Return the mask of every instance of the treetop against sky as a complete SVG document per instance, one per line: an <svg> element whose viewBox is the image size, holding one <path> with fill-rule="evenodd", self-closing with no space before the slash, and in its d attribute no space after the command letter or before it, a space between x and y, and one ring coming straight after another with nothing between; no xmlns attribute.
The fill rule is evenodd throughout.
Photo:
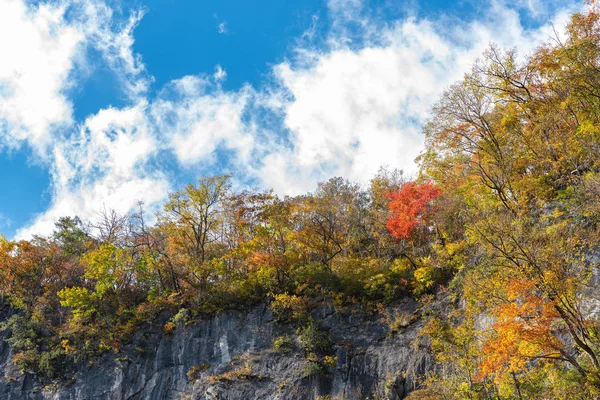
<svg viewBox="0 0 600 400"><path fill-rule="evenodd" d="M164 202L166 194L202 176L231 172L237 186L273 188L278 194L296 194L315 189L317 183L335 175L366 183L383 164L415 173L414 160L423 147L422 127L431 107L443 89L461 77L491 41L506 49L517 45L523 56L557 32L562 36L569 13L584 6L577 1L467 1L445 2L364 0L256 1L231 0L215 2L149 0L128 2L63 0L53 1L4 0L0 5L0 179L5 195L0 197L0 230L10 237L29 237L35 233L49 233L58 217L75 214L89 220L102 206L126 212L142 200L151 212Z"/></svg>

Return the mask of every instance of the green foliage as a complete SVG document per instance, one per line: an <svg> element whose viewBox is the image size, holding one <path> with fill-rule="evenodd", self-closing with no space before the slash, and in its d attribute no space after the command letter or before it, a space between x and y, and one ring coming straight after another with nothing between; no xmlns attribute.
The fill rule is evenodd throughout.
<svg viewBox="0 0 600 400"><path fill-rule="evenodd" d="M74 361L61 346L53 346L52 339L46 331L44 325L37 322L33 318L20 315L14 315L6 321L0 324L0 330L10 332L10 337L6 340L12 346L13 352L13 360L18 367L24 372L35 373L45 379L53 379L61 376L74 368Z"/></svg>
<svg viewBox="0 0 600 400"><path fill-rule="evenodd" d="M345 294L359 298L364 298L367 300L382 300L388 302L399 298L409 293L412 279L412 267L407 259L401 258L394 260L391 264L380 259L374 258L362 258L358 259L351 259L336 268L336 272L340 275L341 285Z"/></svg>
<svg viewBox="0 0 600 400"><path fill-rule="evenodd" d="M412 260L428 259L435 247L436 237L400 243L391 239L385 227L388 214L386 191L399 189L403 183L401 173L381 170L368 191L339 177L320 184L314 194L280 199L271 192L232 192L229 176L207 177L170 195L154 226L145 224L143 210L129 215L120 215L113 211L104 211L94 223L61 217L51 238L19 242L0 239L0 295L15 307L22 309L37 336L23 323L13 336L21 342L17 360L23 369L43 371L49 376L56 376L66 359L80 360L93 358L108 351L118 354L122 345L127 342L140 324L151 321L166 310L177 314L162 327L166 336L201 315L228 309L243 309L260 301L268 301L279 322L290 321L301 327L300 335L307 354L326 354L330 345L327 333L309 318L311 309L325 299L334 300L339 307L363 301L370 304L393 301L424 285L418 292L433 291L442 280L437 276L423 281ZM292 345L281 338L273 344L282 352Z"/></svg>
<svg viewBox="0 0 600 400"><path fill-rule="evenodd" d="M61 305L72 309L72 314L75 319L80 320L89 320L96 311L96 305L98 297L95 293L83 287L73 287L69 288L65 288L58 292L58 296L61 300Z"/></svg>
<svg viewBox="0 0 600 400"><path fill-rule="evenodd" d="M181 308L177 313L177 314L172 317L171 322L175 325L187 325L191 320L191 316L189 311L185 308Z"/></svg>
<svg viewBox="0 0 600 400"><path fill-rule="evenodd" d="M195 365L190 368L186 374L188 378L192 383L199 379L203 371L205 371L209 369L211 364L205 363L200 365Z"/></svg>
<svg viewBox="0 0 600 400"><path fill-rule="evenodd" d="M413 292L418 295L423 294L431 290L436 284L440 284L446 281L447 277L444 270L436 265L432 265L432 260L428 257L424 258L421 258L418 262L419 267L415 269L413 273L414 281L414 287Z"/></svg>
<svg viewBox="0 0 600 400"><path fill-rule="evenodd" d="M323 372L323 367L319 361L317 356L314 354L310 354L304 359L304 363L303 367L302 372L303 377L308 378L319 375Z"/></svg>
<svg viewBox="0 0 600 400"><path fill-rule="evenodd" d="M283 294L275 294L270 306L279 321L284 321L290 319L297 321L302 321L307 318L308 314L309 300L307 297L281 293Z"/></svg>
<svg viewBox="0 0 600 400"><path fill-rule="evenodd" d="M325 354L330 352L332 344L330 335L319 322L309 318L308 323L299 329L299 337L304 349L308 353L318 353Z"/></svg>
<svg viewBox="0 0 600 400"><path fill-rule="evenodd" d="M54 379L64 376L64 374L75 366L73 361L65 351L65 350L59 347L55 347L50 350L41 353L39 361L38 373L47 378Z"/></svg>
<svg viewBox="0 0 600 400"><path fill-rule="evenodd" d="M95 294L97 298L101 300L105 293L110 290L117 291L127 284L132 277L127 253L124 249L121 249L112 244L103 244L98 248L88 252L81 258L86 268L84 277L95 282Z"/></svg>
<svg viewBox="0 0 600 400"><path fill-rule="evenodd" d="M57 241L64 253L68 255L79 256L83 255L92 245L93 239L84 229L83 222L77 217L61 217L55 224L56 229L52 235L53 239Z"/></svg>
<svg viewBox="0 0 600 400"><path fill-rule="evenodd" d="M281 353L286 353L290 352L293 348L293 345L289 336L287 335L283 335L274 339L273 343L273 347L274 351Z"/></svg>

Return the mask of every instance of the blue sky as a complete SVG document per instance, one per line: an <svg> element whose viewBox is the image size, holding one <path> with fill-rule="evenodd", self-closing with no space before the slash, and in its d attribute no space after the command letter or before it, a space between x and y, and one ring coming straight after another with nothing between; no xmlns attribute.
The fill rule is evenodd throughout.
<svg viewBox="0 0 600 400"><path fill-rule="evenodd" d="M313 190L316 183L337 174L364 183L384 164L415 173L414 159L422 149L421 127L430 108L445 87L460 78L491 41L507 48L517 46L526 54L550 37L552 24L561 31L570 13L580 7L579 2L512 1L284 0L165 0L105 1L59 0L45 1L5 0L0 3L0 186L0 232L9 237L28 237L35 233L48 234L58 216L75 215L92 220L99 209L109 207L125 213L141 199L152 213L165 199L166 193L205 174L234 173L237 186L273 187L281 195Z"/></svg>

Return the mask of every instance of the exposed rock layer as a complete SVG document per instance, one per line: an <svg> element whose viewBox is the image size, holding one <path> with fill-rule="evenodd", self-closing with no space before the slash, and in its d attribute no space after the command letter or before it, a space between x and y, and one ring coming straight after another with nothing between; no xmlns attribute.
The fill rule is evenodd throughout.
<svg viewBox="0 0 600 400"><path fill-rule="evenodd" d="M274 322L273 313L262 304L247 312L227 311L208 319L188 325L179 324L172 335L163 335L163 323L167 321L167 316L153 324L140 327L131 344L125 345L120 355L106 354L92 365L84 364L69 384L63 383L43 386L35 376L21 374L11 361L11 347L0 339L0 399L154 399L158 400L187 398L194 399L309 399L324 396L347 399L380 398L401 399L412 389L414 376L430 368L431 361L426 350L415 346L415 338L422 325L419 321L392 333L380 315L367 317L357 312L335 312L329 305L313 310L313 317L329 330L333 342L332 355L337 358L336 365L310 377L306 377L306 367L300 342L292 325ZM292 338L293 350L283 354L273 350L273 339L285 334ZM391 314L414 313L415 304L407 301L387 310ZM190 381L188 373L194 367L197 372L195 382Z"/></svg>

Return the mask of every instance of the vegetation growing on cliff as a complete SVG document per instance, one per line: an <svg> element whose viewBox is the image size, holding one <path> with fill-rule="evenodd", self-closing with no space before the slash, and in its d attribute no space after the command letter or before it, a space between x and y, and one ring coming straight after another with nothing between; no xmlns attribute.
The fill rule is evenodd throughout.
<svg viewBox="0 0 600 400"><path fill-rule="evenodd" d="M520 62L515 51L503 52L492 46L463 80L450 88L438 104L426 129L427 151L421 158L423 174L433 180L451 203L458 204L462 233L459 240L444 238L450 259L457 265L453 286L463 303L451 314L432 319L426 329L437 357L445 368L429 378L427 388L413 394L413 398L523 399L527 398L586 399L600 397L600 339L597 312L600 181L600 91L600 16L593 12L573 15L565 41L556 40Z"/></svg>
<svg viewBox="0 0 600 400"><path fill-rule="evenodd" d="M0 298L18 312L1 327L12 331L15 361L23 369L55 378L80 359L118 349L141 322L150 321L161 311L181 312L164 330L168 335L181 323L202 314L269 300L279 320L310 321L301 331L308 355L326 358L325 338L306 314L311 302L328 299L337 305L360 303L367 308L408 296L427 298L436 293L451 291L456 308L430 318L422 334L442 367L424 378L413 399L456 399L595 398L600 396L600 326L597 319L598 255L600 208L600 16L593 12L573 15L565 41L554 41L521 61L516 52L490 48L462 81L449 88L433 111L425 131L427 148L420 158L421 174L417 181L407 181L401 173L382 169L366 189L338 177L320 184L314 193L282 199L268 191L232 191L229 176L207 177L171 195L151 226L144 218L144 210L126 216L105 210L94 223L66 217L58 221L52 237L16 242L0 239Z"/></svg>
<svg viewBox="0 0 600 400"><path fill-rule="evenodd" d="M416 293L425 293L451 275L445 264L436 262L432 223L428 218L436 193L432 183L406 183L401 173L382 169L366 189L338 177L319 185L315 193L282 199L270 192L252 191L233 192L228 176L207 177L171 195L151 226L145 221L143 209L130 215L119 215L111 211L100 212L97 222L83 222L76 218L62 218L56 225L56 232L50 237L18 242L0 239L0 288L3 301L21 311L4 325L11 330L16 362L24 370L54 377L78 360L92 357L105 351L117 351L141 322L151 321L160 311L169 310L177 315L163 329L169 335L176 329L184 312L186 321L202 314L232 308L243 308L260 301L273 300L272 306L281 320L291 319L306 329L311 327L306 313L310 305L323 299L329 299L339 305L361 303L366 309ZM390 236L385 224L392 225L403 234ZM388 208L388 203L401 206ZM310 349L311 354L322 350Z"/></svg>

